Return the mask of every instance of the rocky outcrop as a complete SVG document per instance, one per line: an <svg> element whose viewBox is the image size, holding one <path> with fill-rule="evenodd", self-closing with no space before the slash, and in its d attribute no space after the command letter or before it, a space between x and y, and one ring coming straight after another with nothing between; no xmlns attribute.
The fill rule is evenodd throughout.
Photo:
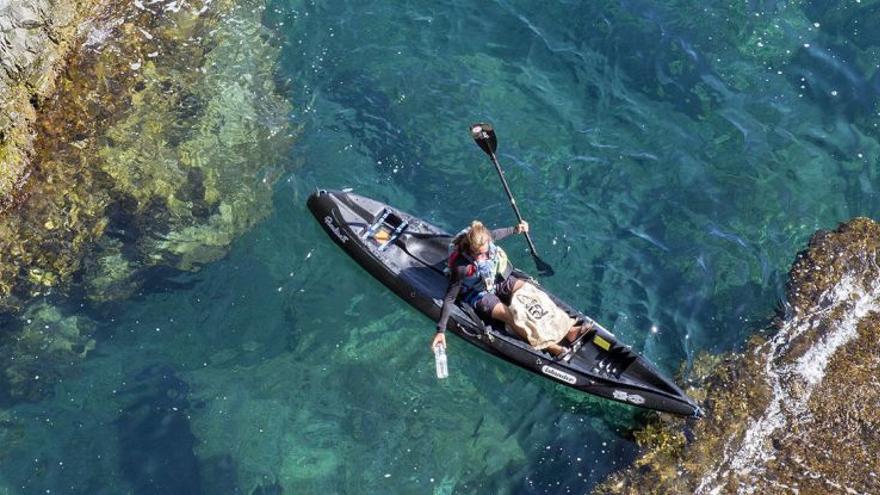
<svg viewBox="0 0 880 495"><path fill-rule="evenodd" d="M30 175L29 161L33 153L34 124L38 110L44 99L54 92L57 75L74 43L77 27L95 8L99 0L76 1L70 0L0 0L0 166L0 211L14 203L15 195Z"/></svg>
<svg viewBox="0 0 880 495"><path fill-rule="evenodd" d="M880 368L880 225L871 220L859 217L830 232L820 231L813 236L808 249L798 255L791 271L785 315L779 319L775 333L767 339L756 336L742 355L724 360L705 358L695 368L706 370L703 382L692 394L705 398L706 419L694 422L662 419L636 435L645 452L630 469L615 475L596 491L604 494L685 493L710 494L735 493L880 493L880 411L880 384L877 373Z"/></svg>
<svg viewBox="0 0 880 495"><path fill-rule="evenodd" d="M150 2L120 2L79 24L78 48L72 51L50 96L37 102L31 126L29 180L17 192L15 206L0 212L0 317L14 322L0 328L0 356L13 356L27 331L27 352L33 351L37 363L74 362L81 354L59 353L51 332L31 332L25 320L36 300L74 295L96 302L124 298L136 291L145 272L154 267L193 270L224 255L232 242L271 212L273 185L290 170L283 160L294 137L289 128L290 104L279 93L274 80L279 43L260 21L265 6L261 0L210 0L185 2L158 0ZM50 390L51 372L31 373L28 363L9 367L0 376L13 397L35 401Z"/></svg>
<svg viewBox="0 0 880 495"><path fill-rule="evenodd" d="M123 298L137 287L132 277L144 269L158 265L190 270L223 255L234 238L270 212L272 186L284 173L283 165L274 163L293 139L288 127L289 104L276 92L273 76L278 47L260 21L263 3L212 1L182 3L162 0L145 5L139 2L119 4L80 24L81 49L74 51L50 98L39 108L33 124L31 179L18 193L18 205L0 215L0 311L19 308L28 298L65 288L77 273L92 300ZM226 14L238 8L254 14L233 22Z"/></svg>

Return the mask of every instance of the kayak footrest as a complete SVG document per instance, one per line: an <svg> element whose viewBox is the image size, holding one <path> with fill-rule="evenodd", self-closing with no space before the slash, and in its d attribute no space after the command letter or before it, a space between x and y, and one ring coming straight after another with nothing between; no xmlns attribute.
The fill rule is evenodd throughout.
<svg viewBox="0 0 880 495"><path fill-rule="evenodd" d="M379 247L379 251L384 251L391 244L401 235L408 226L408 222L402 221L394 230L387 241Z"/></svg>
<svg viewBox="0 0 880 495"><path fill-rule="evenodd" d="M408 226L408 222L404 220L394 213L388 208L383 208L371 225L366 229L362 237L365 239L371 239L379 246L379 250L383 251L399 237L405 230Z"/></svg>
<svg viewBox="0 0 880 495"><path fill-rule="evenodd" d="M391 212L388 208L384 208L380 214L374 222L367 228L362 237L366 239L373 237L391 213Z"/></svg>

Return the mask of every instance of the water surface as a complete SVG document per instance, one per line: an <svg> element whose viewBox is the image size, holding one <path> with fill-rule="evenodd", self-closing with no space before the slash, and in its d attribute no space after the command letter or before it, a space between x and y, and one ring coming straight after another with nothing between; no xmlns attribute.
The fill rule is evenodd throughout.
<svg viewBox="0 0 880 495"><path fill-rule="evenodd" d="M99 326L96 351L44 401L12 404L0 412L1 493L584 493L637 453L627 432L644 420L635 409L575 393L482 353L455 338L449 340L450 379L437 383L428 347L433 324L399 300L334 247L305 208L305 199L315 188L349 188L382 199L454 231L476 217L496 227L514 223L494 170L466 133L471 122L490 120L499 132L499 157L541 254L557 271L544 285L600 321L670 375L688 366L699 352L734 351L771 319L782 295L787 268L813 232L858 215L877 217L877 63L876 7L863 4L709 3L589 2L400 2L270 1L262 22L281 48L275 79L279 89L292 103L291 125L302 127L296 147L276 160L298 167L274 188L274 214L236 242L229 255L195 273L157 274L134 299L99 307L72 302L65 312L92 318ZM515 238L503 244L520 265L531 268L523 241Z"/></svg>

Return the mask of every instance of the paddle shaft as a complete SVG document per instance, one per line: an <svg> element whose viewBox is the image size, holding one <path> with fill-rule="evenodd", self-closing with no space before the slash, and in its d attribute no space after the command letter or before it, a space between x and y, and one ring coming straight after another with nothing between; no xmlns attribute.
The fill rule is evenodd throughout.
<svg viewBox="0 0 880 495"><path fill-rule="evenodd" d="M494 165L512 207L519 223L524 221L507 182L503 170L498 161L494 152L490 152L489 155ZM524 232L532 257L538 257L534 244L528 232Z"/></svg>

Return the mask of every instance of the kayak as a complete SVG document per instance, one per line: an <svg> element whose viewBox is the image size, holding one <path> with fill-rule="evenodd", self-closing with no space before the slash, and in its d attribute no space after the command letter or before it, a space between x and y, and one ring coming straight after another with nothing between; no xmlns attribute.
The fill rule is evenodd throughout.
<svg viewBox="0 0 880 495"><path fill-rule="evenodd" d="M575 320L592 328L572 344L572 352L564 359L534 348L513 334L507 332L501 322L484 322L466 304L457 304L450 316L448 330L481 349L539 375L587 393L636 406L686 416L702 416L699 406L672 381L664 376L648 361L619 340L600 324L551 294L529 275L515 268L511 275L527 280L545 292L555 304ZM345 190L339 191L318 190L307 199L308 208L333 241L366 270L404 300L436 322L440 317L443 300L448 284L444 269L452 236L442 229L384 203Z"/></svg>

